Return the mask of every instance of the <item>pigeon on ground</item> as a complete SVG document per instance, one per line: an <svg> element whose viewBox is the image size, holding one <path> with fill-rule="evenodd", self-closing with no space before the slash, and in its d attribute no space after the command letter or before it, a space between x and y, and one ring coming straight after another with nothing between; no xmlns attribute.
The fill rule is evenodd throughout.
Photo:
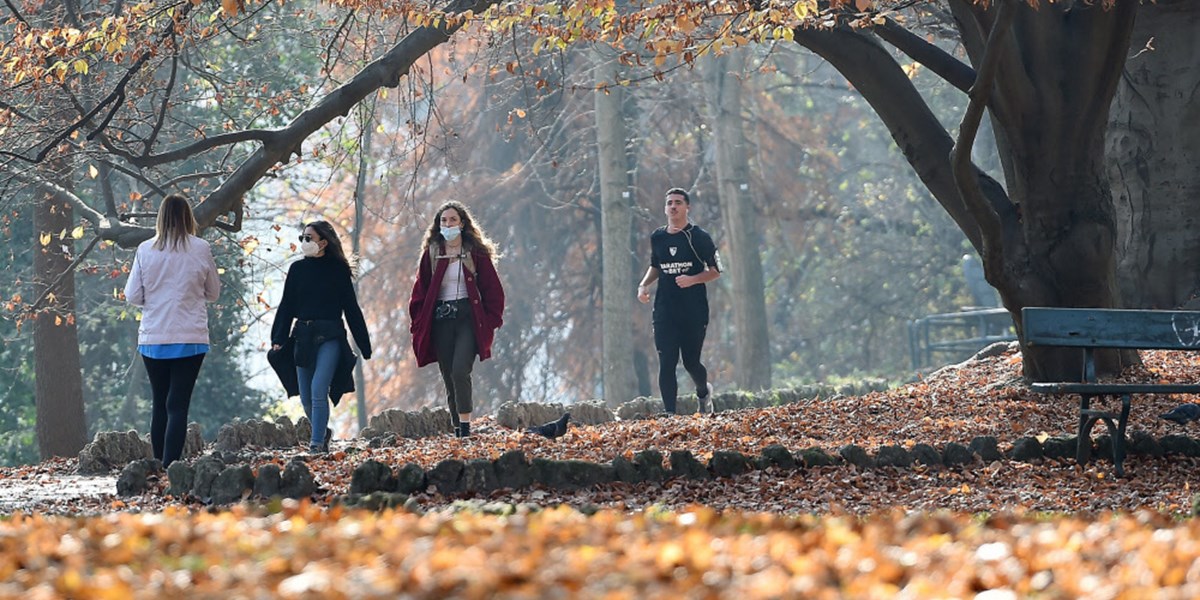
<svg viewBox="0 0 1200 600"><path fill-rule="evenodd" d="M570 417L570 413L566 412L559 419L537 426L529 428L528 432L538 434L550 439L554 439L565 434L567 430Z"/></svg>
<svg viewBox="0 0 1200 600"><path fill-rule="evenodd" d="M1188 422L1200 419L1200 404L1192 403L1186 403L1158 416L1164 419L1173 421L1181 425L1186 425Z"/></svg>

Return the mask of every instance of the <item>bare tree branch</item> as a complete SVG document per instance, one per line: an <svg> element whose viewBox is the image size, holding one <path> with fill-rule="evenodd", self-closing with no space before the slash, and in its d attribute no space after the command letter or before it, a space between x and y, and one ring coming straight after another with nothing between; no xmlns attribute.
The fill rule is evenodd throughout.
<svg viewBox="0 0 1200 600"><path fill-rule="evenodd" d="M918 36L888 17L883 25L875 28L874 33L914 60L923 65L955 87L964 92L968 92L975 80L976 74L972 68L935 45Z"/></svg>
<svg viewBox="0 0 1200 600"><path fill-rule="evenodd" d="M142 69L152 56L152 52L143 52L118 82L111 93L85 114L45 144L35 157L31 159L23 154L0 150L0 155L10 156L34 164L42 162L61 142L71 137L73 133L82 128L107 107L109 111L100 126L87 135L88 141L96 138L123 104L126 96L126 88L134 76ZM175 20L170 20L164 27L159 37L159 44L175 37ZM191 2L182 2L180 20L184 20L194 6Z"/></svg>
<svg viewBox="0 0 1200 600"><path fill-rule="evenodd" d="M974 216L982 235L982 258L985 266L1002 264L1003 258L1002 227L999 216L987 200L981 188L976 169L971 160L971 153L981 120L988 104L999 67L1005 39L1011 27L1015 14L1015 0L998 0L999 10L989 35L976 81L969 93L970 101L960 124L958 138L949 156L955 183L964 202Z"/></svg>
<svg viewBox="0 0 1200 600"><path fill-rule="evenodd" d="M134 225L107 217L87 204L83 199L66 188L32 173L19 172L7 166L0 167L17 179L27 182L58 200L69 204L84 218L94 224L98 237L112 241L123 247L131 247L153 236L154 229Z"/></svg>
<svg viewBox="0 0 1200 600"><path fill-rule="evenodd" d="M249 141L259 141L269 145L278 134L274 130L252 129L221 134L205 138L173 150L159 154L137 155L115 146L106 136L101 141L107 151L122 158L141 169L183 160L218 147L232 145Z"/></svg>
<svg viewBox="0 0 1200 600"><path fill-rule="evenodd" d="M58 286L69 273L73 273L78 266L102 239L101 237L95 236L91 240L86 248L73 260L71 264L55 277L55 279L48 284L41 294L28 308L28 312L35 313L41 308L43 303L47 300Z"/></svg>
<svg viewBox="0 0 1200 600"><path fill-rule="evenodd" d="M11 14L19 21L27 26L31 26L29 23L21 13L17 7L13 4L11 0L5 0L5 4L9 9Z"/></svg>
<svg viewBox="0 0 1200 600"><path fill-rule="evenodd" d="M416 60L444 42L464 24L460 19L448 24L444 19L438 27L424 26L416 29L402 39L386 53L359 71L353 78L324 97L314 106L304 111L282 129L269 131L268 139L226 180L196 207L196 218L201 228L213 226L222 215L235 214L235 226L241 221L243 196L277 164L288 162L293 154L300 155L302 142L319 129L336 118L346 116L350 109L382 87L396 88ZM478 15L499 0L453 0L444 11L450 15L457 15L469 10Z"/></svg>
<svg viewBox="0 0 1200 600"><path fill-rule="evenodd" d="M170 74L164 90L162 100L156 121L144 143L143 156L151 154L153 146L157 139L164 125L177 75L179 62L178 53L175 53L172 57Z"/></svg>

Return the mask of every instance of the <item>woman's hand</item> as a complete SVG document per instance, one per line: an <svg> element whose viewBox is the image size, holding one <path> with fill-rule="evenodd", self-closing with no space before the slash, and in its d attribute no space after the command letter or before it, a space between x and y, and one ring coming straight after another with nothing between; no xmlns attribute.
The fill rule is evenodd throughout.
<svg viewBox="0 0 1200 600"><path fill-rule="evenodd" d="M273 351L277 351L281 349L281 345L277 344L273 344L271 347L271 348Z"/></svg>

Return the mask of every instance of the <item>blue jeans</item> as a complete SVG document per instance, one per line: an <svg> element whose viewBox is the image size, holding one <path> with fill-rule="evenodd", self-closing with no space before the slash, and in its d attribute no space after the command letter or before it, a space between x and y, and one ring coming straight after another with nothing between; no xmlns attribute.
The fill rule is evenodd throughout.
<svg viewBox="0 0 1200 600"><path fill-rule="evenodd" d="M302 406L311 424L312 432L310 445L321 446L324 442L330 414L329 390L339 359L339 340L331 340L322 343L317 350L314 368L309 368L297 366L299 389Z"/></svg>

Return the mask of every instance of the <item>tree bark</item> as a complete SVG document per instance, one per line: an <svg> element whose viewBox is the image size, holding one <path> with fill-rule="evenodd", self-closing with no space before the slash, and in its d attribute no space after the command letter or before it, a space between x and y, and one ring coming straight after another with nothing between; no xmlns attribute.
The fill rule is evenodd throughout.
<svg viewBox="0 0 1200 600"><path fill-rule="evenodd" d="M83 400L79 345L74 317L75 311L75 282L71 256L73 239L69 234L73 227L73 213L69 203L49 198L36 202L34 217L34 268L37 279L34 289L40 295L52 284L53 299L34 315L34 354L36 405L36 434L40 456L45 459L55 456L76 456L87 442L87 429ZM51 239L47 245L41 242L48 233ZM59 234L65 231L69 233L63 240Z"/></svg>
<svg viewBox="0 0 1200 600"><path fill-rule="evenodd" d="M370 101L359 108L359 125L361 132L361 146L359 150L359 162L355 190L355 207L354 228L352 234L352 252L357 257L361 257L361 240L363 227L364 197L366 192L370 165L368 158L371 154L374 125L374 102ZM368 425L364 367L361 357L355 364L354 374L356 391L356 406L358 431L362 431ZM360 272L355 272L354 285L357 294Z"/></svg>
<svg viewBox="0 0 1200 600"><path fill-rule="evenodd" d="M1180 0L1161 0L1140 6L1128 60L1112 106L1107 139L1108 172L1112 182L1116 215L1118 267L1121 293L1126 307L1165 308L1179 307L1196 297L1200 283L1200 238L1197 234L1195 200L1200 194L1200 178L1196 169L1200 161L1200 74L1200 3Z"/></svg>
<svg viewBox="0 0 1200 600"><path fill-rule="evenodd" d="M740 390L768 389L771 385L771 362L765 303L763 275L758 232L749 184L749 167L743 123L741 83L737 75L745 72L745 52L735 51L728 54L713 57L707 66L708 106L714 133L715 161L721 208L726 228L726 250L729 257L734 317L736 381Z"/></svg>
<svg viewBox="0 0 1200 600"><path fill-rule="evenodd" d="M634 283L629 280L632 251L629 245L632 226L632 194L629 186L626 150L627 137L622 108L624 88L614 83L618 80L619 72L612 53L597 49L595 56L595 82L603 88L594 92L601 200L603 335L603 396L607 404L614 407L635 397L637 391L633 359L632 320Z"/></svg>

